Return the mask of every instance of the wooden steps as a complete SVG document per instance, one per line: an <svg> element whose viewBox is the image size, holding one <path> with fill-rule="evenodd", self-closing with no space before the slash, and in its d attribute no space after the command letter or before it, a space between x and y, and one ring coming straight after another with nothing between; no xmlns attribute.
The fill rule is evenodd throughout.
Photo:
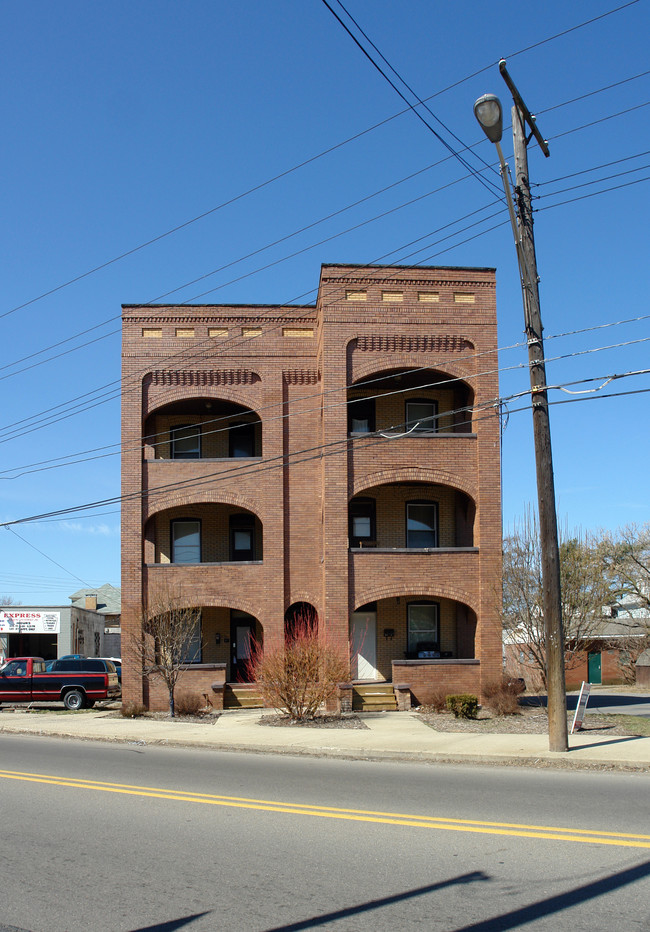
<svg viewBox="0 0 650 932"><path fill-rule="evenodd" d="M224 709L249 708L263 708L263 702L261 697L256 688L255 684L226 684L224 694Z"/></svg>
<svg viewBox="0 0 650 932"><path fill-rule="evenodd" d="M352 704L353 711L397 711L397 704L392 683L373 683L371 684L357 684L353 685Z"/></svg>

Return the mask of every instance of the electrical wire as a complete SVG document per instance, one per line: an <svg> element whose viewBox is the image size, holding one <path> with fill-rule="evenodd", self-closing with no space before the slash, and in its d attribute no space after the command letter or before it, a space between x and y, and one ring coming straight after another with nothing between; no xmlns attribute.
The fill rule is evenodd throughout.
<svg viewBox="0 0 650 932"><path fill-rule="evenodd" d="M136 498L146 497L149 498L156 494L167 492L171 489L186 488L189 486L201 485L211 481L216 478L224 478L228 477L233 473L239 473L243 471L248 471L252 468L256 473L260 467L255 464L245 464L233 467L229 470L220 470L207 476L203 477L199 480L192 479L188 480L181 480L144 492L132 493L129 495L106 500L86 506L76 506L82 510L86 510L90 507L102 507L106 504ZM512 398L519 397L523 394L529 394L531 390L521 393L517 393L507 398L493 399L475 406L471 409L465 407L446 412L442 416L448 416L470 410L480 410L482 408L499 406ZM350 437L346 437L341 440L333 441L329 444L321 445L291 454L292 456L296 456L306 452L310 453L315 449L324 449L331 446L343 443L350 443ZM583 353L570 353L544 360L547 362L574 357ZM373 396L384 398L391 395L396 395L403 394L411 389L399 389L393 392L382 393L378 396ZM434 382L430 388L434 386L438 388L445 384L464 380L463 379L453 378L443 382ZM623 344L617 344L617 346L624 345L631 345L632 343L647 342L650 338L646 338L636 341L627 341ZM264 462L267 464L279 459L284 461L284 454L278 456L269 458ZM639 371L622 374L617 377L622 377L629 375L643 374ZM585 351L587 353L592 353L604 348L597 348ZM509 368L524 368L523 364ZM481 376L490 374L490 371L480 374ZM349 403L349 401L338 403L341 405ZM394 429L399 429L405 425L399 425ZM579 384L570 382L562 384ZM62 513L73 513L66 510ZM592 379L581 381L594 381ZM492 370L493 373L499 370ZM9 525L14 522L8 522ZM50 516L49 512L46 517ZM76 507L73 511L77 511Z"/></svg>
<svg viewBox="0 0 650 932"><path fill-rule="evenodd" d="M340 455L347 452L345 448L351 443L355 443L355 449L361 449L377 441L378 437L374 435L372 439L365 443L349 437L303 450L287 455L283 454L270 458L262 464L246 467L237 467L247 469L247 476L256 475L274 469L288 468L317 459L321 460L333 455ZM180 489L202 485L213 480L216 476L210 476L197 480L179 481L160 488L132 493L28 517L0 523L0 527L12 527L17 524L31 523L60 516L74 514L110 504L154 497L158 494L167 493L172 489ZM549 405L574 403L602 398L621 397L642 394L650 392L650 388L597 396L593 395L547 402ZM501 399L494 399L478 407L489 407L496 410L500 408ZM532 409L530 405L524 407L510 410L510 414ZM499 416L493 412L477 419ZM228 472L217 474L222 478L228 477ZM289 462L292 456L304 456ZM334 446L344 447L344 449L332 450ZM383 438L383 442L392 442Z"/></svg>
<svg viewBox="0 0 650 932"><path fill-rule="evenodd" d="M0 320L90 276L205 218L237 202L306 166L389 123L410 111L411 106L320 152L213 207L151 238L44 292L0 314ZM509 53L505 58L512 59L625 10L639 2L639 0L630 0L625 3L537 41L523 48ZM426 97L426 103L488 71L498 64L498 59Z"/></svg>
<svg viewBox="0 0 650 932"><path fill-rule="evenodd" d="M328 0L321 0L361 51L380 74L422 123L449 152L456 157L465 168L470 171L479 183L494 196L496 188L498 202L503 202L503 195L496 186L484 179L460 154L451 144L446 141L424 117L386 73L330 5ZM419 104L423 105L423 101L415 94ZM375 48L374 43L369 43Z"/></svg>

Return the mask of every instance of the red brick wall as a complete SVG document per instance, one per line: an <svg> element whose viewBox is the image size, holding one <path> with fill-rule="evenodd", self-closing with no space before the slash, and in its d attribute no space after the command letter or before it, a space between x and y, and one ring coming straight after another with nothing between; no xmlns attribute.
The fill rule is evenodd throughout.
<svg viewBox="0 0 650 932"><path fill-rule="evenodd" d="M125 306L123 316L123 493L128 496L123 505L123 641L137 635L146 589L162 579L204 609L224 613L218 624L226 629L231 608L250 612L261 625L265 644L282 643L285 610L296 601L313 604L329 641L348 648L350 612L368 600L422 595L454 603L456 616L475 618L475 629L454 652L473 650L482 663L473 670L474 681L493 679L501 667L500 632L494 622L494 606L499 594L501 549L498 416L489 404L465 416L451 410L472 400L482 404L498 397L494 271L487 269L323 266L316 307L188 306ZM439 436L396 439L347 439L347 388L360 380L404 369L432 372L436 387L407 390L406 397L436 397L441 415ZM348 501L373 486L385 506L387 546L397 546L403 527L403 504L408 498L432 498L440 503L440 543L454 548L471 542L475 550L456 553L348 555ZM211 414L230 403L240 404L261 420L261 459L227 460L225 439L205 437L204 460L167 460L170 423L188 423L188 412L208 430ZM197 515L212 543L205 553L211 564L193 566L163 565L170 517ZM263 561L257 565L229 564L214 540L223 539L229 513L244 508L257 517ZM404 396L384 393L377 403L378 428L404 419ZM125 699L142 700L142 682L125 650L123 685ZM390 658L382 655L383 676L390 676ZM364 301L349 301L348 292L365 293ZM456 671L461 687L468 675L460 666ZM368 396L368 386L349 389Z"/></svg>
<svg viewBox="0 0 650 932"><path fill-rule="evenodd" d="M450 660L433 660L429 661L393 661L393 682L410 685L413 702L413 706L432 704L434 696L462 693L468 693L481 698L480 683L480 664L478 660L461 662Z"/></svg>

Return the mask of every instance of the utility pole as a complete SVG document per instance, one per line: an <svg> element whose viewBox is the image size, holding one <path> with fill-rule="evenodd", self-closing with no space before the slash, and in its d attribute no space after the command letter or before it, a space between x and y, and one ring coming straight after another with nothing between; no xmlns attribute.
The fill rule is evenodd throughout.
<svg viewBox="0 0 650 932"><path fill-rule="evenodd" d="M527 145L534 136L546 158L550 155L547 145L506 68L506 62L502 58L498 67L513 97L512 119L516 182L516 220L508 178L508 172L500 145L503 124L501 103L495 95L487 94L475 101L474 114L489 140L496 145L500 163L502 180L514 236L523 294L525 329L528 347L540 530L540 547L542 567L542 607L545 629L547 696L550 750L560 752L568 750L563 630L559 552L549 414L542 328L527 155Z"/></svg>
<svg viewBox="0 0 650 932"><path fill-rule="evenodd" d="M548 148L507 71L503 59L499 64L500 71L513 96L512 118L518 229L524 269L524 298L525 330L528 346L539 519L546 654L547 695L549 728L549 750L559 752L568 750L568 741L560 569L553 466L542 326L540 306L527 152L527 145L533 135L537 138L545 155L549 155ZM531 127L530 137L526 136L526 123Z"/></svg>

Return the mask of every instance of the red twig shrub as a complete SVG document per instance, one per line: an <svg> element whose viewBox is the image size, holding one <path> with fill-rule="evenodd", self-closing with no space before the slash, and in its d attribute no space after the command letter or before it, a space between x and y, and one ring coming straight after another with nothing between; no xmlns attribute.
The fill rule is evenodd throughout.
<svg viewBox="0 0 650 932"><path fill-rule="evenodd" d="M314 718L323 703L336 694L338 684L349 679L350 663L346 652L327 643L325 639L318 636L316 620L304 613L296 617L286 634L284 647L262 649L260 645L253 643L249 665L249 675L267 706L283 711L296 721Z"/></svg>
<svg viewBox="0 0 650 932"><path fill-rule="evenodd" d="M483 693L485 704L495 715L501 716L518 714L520 710L518 699L523 690L520 682L515 679L504 678L504 679L485 685Z"/></svg>

